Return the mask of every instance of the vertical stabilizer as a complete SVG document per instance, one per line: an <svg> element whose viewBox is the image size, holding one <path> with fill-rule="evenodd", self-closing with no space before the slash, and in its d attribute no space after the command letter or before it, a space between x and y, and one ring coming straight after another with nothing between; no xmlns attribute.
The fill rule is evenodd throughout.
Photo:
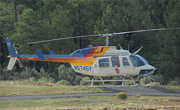
<svg viewBox="0 0 180 110"><path fill-rule="evenodd" d="M9 64L8 65L7 70L12 70L17 60L17 58L10 58Z"/></svg>
<svg viewBox="0 0 180 110"><path fill-rule="evenodd" d="M11 39L6 39L6 43L11 56L12 57L18 57L17 51L15 50L10 40Z"/></svg>
<svg viewBox="0 0 180 110"><path fill-rule="evenodd" d="M15 48L12 44L10 40L10 39L7 38L6 41L7 46L10 53L10 57L9 55L10 59L9 63L7 69L8 70L12 70L18 58L18 54L16 49Z"/></svg>

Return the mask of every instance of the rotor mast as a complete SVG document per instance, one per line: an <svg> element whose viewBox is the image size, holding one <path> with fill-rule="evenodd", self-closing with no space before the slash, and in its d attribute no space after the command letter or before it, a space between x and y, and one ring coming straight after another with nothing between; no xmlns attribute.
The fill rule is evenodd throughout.
<svg viewBox="0 0 180 110"><path fill-rule="evenodd" d="M106 37L106 45L104 46L109 46L109 37L114 36L116 35L113 33L110 34L108 33L104 34L103 34L99 37Z"/></svg>
<svg viewBox="0 0 180 110"><path fill-rule="evenodd" d="M106 45L104 46L109 46L109 37L110 36L106 35Z"/></svg>

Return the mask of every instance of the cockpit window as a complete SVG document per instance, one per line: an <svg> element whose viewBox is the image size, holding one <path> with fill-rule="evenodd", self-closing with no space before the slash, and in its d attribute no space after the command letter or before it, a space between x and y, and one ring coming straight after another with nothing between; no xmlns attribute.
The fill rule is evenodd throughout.
<svg viewBox="0 0 180 110"><path fill-rule="evenodd" d="M123 66L130 66L130 65L127 58L126 57L122 57Z"/></svg>
<svg viewBox="0 0 180 110"><path fill-rule="evenodd" d="M104 59L100 59L98 60L99 64L99 67L109 67L109 58L102 58Z"/></svg>
<svg viewBox="0 0 180 110"><path fill-rule="evenodd" d="M120 67L119 58L120 57L116 57L115 56L111 57L111 59L113 68L114 67Z"/></svg>
<svg viewBox="0 0 180 110"><path fill-rule="evenodd" d="M146 59L145 59L141 56L139 55L135 55L142 59L145 63L149 65L149 64Z"/></svg>
<svg viewBox="0 0 180 110"><path fill-rule="evenodd" d="M142 66L147 64L142 60L142 59L135 55L130 55L130 57L131 61L134 66L135 67L137 67Z"/></svg>

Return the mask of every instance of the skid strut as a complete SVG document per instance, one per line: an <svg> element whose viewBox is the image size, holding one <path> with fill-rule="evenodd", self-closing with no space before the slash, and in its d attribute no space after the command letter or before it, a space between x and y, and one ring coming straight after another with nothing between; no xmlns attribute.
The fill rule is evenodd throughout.
<svg viewBox="0 0 180 110"><path fill-rule="evenodd" d="M126 81L133 81L133 84L135 85L128 85L131 86L136 86L139 84L135 84L135 81L140 81L138 80L134 80L132 79L134 78L130 77L131 80L126 80L124 76L123 79L124 80L103 80L102 77L94 77L93 76L92 80L84 80L87 82L91 82L91 87L101 87L99 86L95 86L93 85L95 81L96 82L101 82L103 84L102 87L108 86L107 87L113 86L111 87L118 86L125 86L124 83ZM105 82L116 82L114 81L118 82L122 82L122 85L105 85L104 81ZM101 80L97 80L97 78L98 78ZM126 86L127 86L127 85L126 84Z"/></svg>

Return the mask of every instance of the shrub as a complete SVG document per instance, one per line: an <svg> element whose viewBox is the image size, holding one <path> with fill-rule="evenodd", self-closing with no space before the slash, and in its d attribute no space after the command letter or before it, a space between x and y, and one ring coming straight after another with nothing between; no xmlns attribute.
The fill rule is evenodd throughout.
<svg viewBox="0 0 180 110"><path fill-rule="evenodd" d="M125 81L125 85L134 85L133 81ZM134 82L135 82L135 81L134 80Z"/></svg>
<svg viewBox="0 0 180 110"><path fill-rule="evenodd" d="M3 69L1 65L0 66L0 80L3 80L4 79L2 73L3 75Z"/></svg>
<svg viewBox="0 0 180 110"><path fill-rule="evenodd" d="M50 74L47 74L49 73L45 71L43 67L40 69L39 76L40 76L44 77L49 78Z"/></svg>
<svg viewBox="0 0 180 110"><path fill-rule="evenodd" d="M180 85L180 79L177 75L174 80L177 81L178 85Z"/></svg>
<svg viewBox="0 0 180 110"><path fill-rule="evenodd" d="M29 80L31 82L35 82L36 81L34 77L30 77Z"/></svg>
<svg viewBox="0 0 180 110"><path fill-rule="evenodd" d="M74 83L76 75L75 71L71 68L68 68L63 65L60 65L58 68L58 80L65 80L72 84L73 83Z"/></svg>
<svg viewBox="0 0 180 110"><path fill-rule="evenodd" d="M65 80L60 80L62 81L59 81L55 84L59 85L63 85L67 86L71 84L69 82Z"/></svg>
<svg viewBox="0 0 180 110"><path fill-rule="evenodd" d="M13 80L19 80L20 78L20 76L18 72L15 72L13 76Z"/></svg>
<svg viewBox="0 0 180 110"><path fill-rule="evenodd" d="M127 95L128 96L125 92L120 92L115 96L119 99L127 99Z"/></svg>
<svg viewBox="0 0 180 110"><path fill-rule="evenodd" d="M85 77L81 79L83 80L80 81L80 85L87 85L91 83L84 81L86 80L90 80L90 78L89 77Z"/></svg>
<svg viewBox="0 0 180 110"><path fill-rule="evenodd" d="M50 77L49 77L48 81L52 83L55 83L56 82L54 78Z"/></svg>
<svg viewBox="0 0 180 110"><path fill-rule="evenodd" d="M82 80L82 76L76 76L75 81L76 84L79 85L81 80Z"/></svg>
<svg viewBox="0 0 180 110"><path fill-rule="evenodd" d="M49 80L45 77L41 77L38 81L37 83L41 85L43 85L47 83L48 81Z"/></svg>
<svg viewBox="0 0 180 110"><path fill-rule="evenodd" d="M140 98L142 96L139 94L134 96L136 98Z"/></svg>
<svg viewBox="0 0 180 110"><path fill-rule="evenodd" d="M120 85L122 83L119 81L112 81L111 84L114 85ZM120 77L113 77L112 80L119 80L123 78Z"/></svg>
<svg viewBox="0 0 180 110"><path fill-rule="evenodd" d="M150 83L150 79L146 77L143 77L140 81L140 85L142 86L147 84Z"/></svg>
<svg viewBox="0 0 180 110"><path fill-rule="evenodd" d="M152 75L154 76L150 76L156 81L154 82L159 82L160 84L164 84L165 82L165 80L163 76L161 75Z"/></svg>
<svg viewBox="0 0 180 110"><path fill-rule="evenodd" d="M27 67L26 66L25 70L20 73L20 77L23 79L29 79L31 76L31 69Z"/></svg>
<svg viewBox="0 0 180 110"><path fill-rule="evenodd" d="M167 85L178 85L178 82L176 81L172 81Z"/></svg>
<svg viewBox="0 0 180 110"><path fill-rule="evenodd" d="M31 68L31 72L32 76L36 79L38 79L42 76L40 76L38 71L34 68L32 70Z"/></svg>

